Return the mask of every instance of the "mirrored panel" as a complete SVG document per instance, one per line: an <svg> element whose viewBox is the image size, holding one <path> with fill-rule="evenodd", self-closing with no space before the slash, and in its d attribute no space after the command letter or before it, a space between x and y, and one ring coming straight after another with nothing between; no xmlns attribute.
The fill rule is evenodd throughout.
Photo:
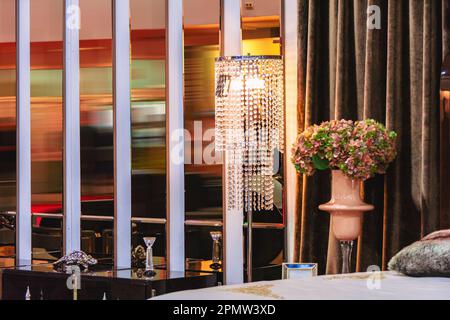
<svg viewBox="0 0 450 320"><path fill-rule="evenodd" d="M15 232L16 188L15 184L16 174L16 62L15 29L15 0L2 0L0 3L0 267L14 266L15 246Z"/></svg>
<svg viewBox="0 0 450 320"><path fill-rule="evenodd" d="M214 141L215 131L214 63L220 52L219 20L220 16L220 0L184 0L184 104L185 148L185 189L186 249L187 268L194 270L211 270L213 241L210 232L222 230L222 169L220 153L215 153Z"/></svg>
<svg viewBox="0 0 450 320"><path fill-rule="evenodd" d="M51 261L57 259L61 256L63 243L62 214L63 169L62 154L63 135L62 128L62 104L63 18L63 0L31 0L30 4L31 78L31 168L32 216L32 237L33 259L38 260Z"/></svg>
<svg viewBox="0 0 450 320"><path fill-rule="evenodd" d="M274 184L274 211L255 211L253 215L253 246L252 250L253 274L253 280L268 280L272 278L278 279L281 274L281 265L284 255L283 180L283 154L276 151L274 165L275 165L273 178ZM243 0L242 5L242 51L244 55L281 55L280 37L281 15L281 1L263 0L255 0L253 8L247 8Z"/></svg>
<svg viewBox="0 0 450 320"><path fill-rule="evenodd" d="M132 245L134 249L140 245L145 248L143 237L155 237L153 252L156 264L163 264L166 250L166 234L165 230L166 208L166 90L165 84L166 38L166 0L130 0L131 22L131 90L132 171Z"/></svg>
<svg viewBox="0 0 450 320"><path fill-rule="evenodd" d="M114 171L113 120L112 71L112 0L79 0L81 16L80 27L80 113L81 173L81 207L82 211L81 228L81 239L82 249L104 263L112 263L114 248L114 222Z"/></svg>

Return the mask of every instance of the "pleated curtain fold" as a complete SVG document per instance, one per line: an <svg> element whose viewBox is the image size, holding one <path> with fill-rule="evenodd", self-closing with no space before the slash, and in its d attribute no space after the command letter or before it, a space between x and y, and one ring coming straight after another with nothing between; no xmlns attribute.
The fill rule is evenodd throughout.
<svg viewBox="0 0 450 320"><path fill-rule="evenodd" d="M443 58L450 50L449 31L450 0L328 0L299 0L299 59L298 82L299 86L298 117L299 132L309 125L332 119L346 119L357 120L371 118L386 124L388 128L398 133L398 156L385 176L378 176L367 181L364 187L364 200L377 208L364 216L363 231L355 249L353 270L365 272L369 266L377 266L385 270L388 260L401 249L424 235L436 230L450 227L449 218L440 216L439 203L439 87L440 71ZM303 262L318 262L320 273L339 273L340 259L339 247L330 230L329 213L318 211L318 205L330 199L330 172L318 172L312 177L299 176L295 241L295 260ZM367 23L367 19L377 13L379 7L380 28L372 28Z"/></svg>

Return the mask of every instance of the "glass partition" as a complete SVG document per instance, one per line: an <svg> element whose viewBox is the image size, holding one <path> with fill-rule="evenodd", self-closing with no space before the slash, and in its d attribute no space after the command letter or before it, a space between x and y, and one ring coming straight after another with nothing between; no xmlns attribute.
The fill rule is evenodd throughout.
<svg viewBox="0 0 450 320"><path fill-rule="evenodd" d="M220 48L219 24L220 14L220 0L184 0L184 89L186 257L192 270L209 269L212 257L213 243L211 232L222 231L222 161L214 146L215 123L214 96L214 59L219 56ZM130 0L131 46L132 214L132 248L143 244L143 236L156 237L154 252L158 263L164 264L166 252L166 89L165 85L166 55L166 0ZM81 248L103 262L112 263L114 248L114 173L112 69L112 0L79 0L81 13L80 48L81 218ZM32 234L33 256L35 260L52 261L61 256L63 235L62 217L63 167L62 93L63 83L63 0L31 0L31 70ZM0 0L0 174L0 258L11 259L0 264L13 263L15 240L13 227L15 214L16 143L15 138L15 0ZM280 54L280 1L265 1L264 6L242 11L243 53L254 55ZM255 266L278 263L282 254L283 201L282 160L278 157L279 169L274 174L276 187L275 212L255 214L254 223L267 223L273 226L268 229L256 227L255 241L268 241L264 254L255 252L255 257L264 257Z"/></svg>
<svg viewBox="0 0 450 320"><path fill-rule="evenodd" d="M219 32L220 0L185 0L184 5L184 104L185 148L185 182L186 256L188 264L188 268L196 270L208 270L211 263L213 242L210 231L222 231L222 169L220 153L215 154L214 142L215 128L214 65L215 60L220 54L220 37Z"/></svg>
<svg viewBox="0 0 450 320"><path fill-rule="evenodd" d="M0 267L14 266L15 246L15 230L16 190L15 184L16 174L16 57L15 34L15 0L2 0L0 3Z"/></svg>
<svg viewBox="0 0 450 320"><path fill-rule="evenodd" d="M81 244L83 250L93 255L103 263L112 263L114 248L114 171L113 120L112 71L112 0L80 0L81 24L80 35L80 126L81 162L81 208L82 212L81 225Z"/></svg>
<svg viewBox="0 0 450 320"><path fill-rule="evenodd" d="M131 22L131 94L132 165L132 247L136 248L139 244L145 248L143 237L156 237L153 249L156 264L163 264L166 250L166 234L165 230L166 208L166 106L165 79L166 41L165 0L130 0Z"/></svg>
<svg viewBox="0 0 450 320"><path fill-rule="evenodd" d="M253 244L258 244L253 246L253 280L279 278L280 269L279 265L283 262L284 248L283 187L283 155L278 152L275 155L274 182L274 211L255 211L253 215ZM254 9L247 9L243 4L242 9L242 51L244 55L281 55L281 50L280 39L281 1L263 1L261 4L258 0L255 4Z"/></svg>
<svg viewBox="0 0 450 320"><path fill-rule="evenodd" d="M62 216L62 201L63 179L62 154L63 135L62 130L62 103L63 19L63 0L31 0L30 5L30 37L31 45L30 50L31 75L31 151L32 235L33 260L57 260L61 256L63 243Z"/></svg>

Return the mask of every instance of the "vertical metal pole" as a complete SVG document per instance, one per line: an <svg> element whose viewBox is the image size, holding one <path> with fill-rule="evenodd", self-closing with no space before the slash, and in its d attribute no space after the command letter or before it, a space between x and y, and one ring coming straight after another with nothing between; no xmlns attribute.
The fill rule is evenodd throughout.
<svg viewBox="0 0 450 320"><path fill-rule="evenodd" d="M30 129L31 125L30 116L30 0L16 0L16 86L16 142L17 146L16 167L16 209L17 213L16 218L16 265L30 264L32 258L31 227L31 152Z"/></svg>
<svg viewBox="0 0 450 320"><path fill-rule="evenodd" d="M253 269L252 256L253 252L252 248L253 248L252 244L253 232L253 212L254 211L250 210L247 213L247 226L248 224L247 233L247 282L250 282L249 283L253 281L252 273Z"/></svg>
<svg viewBox="0 0 450 320"><path fill-rule="evenodd" d="M184 153L184 143L183 76L183 0L166 0L166 104L166 152L167 174L166 178L167 184L167 223L166 227L167 251L167 269L171 271L185 271L185 249L184 240L185 234L184 230L185 210Z"/></svg>
<svg viewBox="0 0 450 320"><path fill-rule="evenodd" d="M113 79L114 113L114 200L115 208L114 231L114 262L116 267L127 268L131 266L131 112L130 89L130 15L129 0L113 0Z"/></svg>
<svg viewBox="0 0 450 320"><path fill-rule="evenodd" d="M80 151L80 108L79 85L79 7L78 0L64 0L64 46L63 77L63 108L64 120L63 124L64 140L63 163L64 171L64 190L63 195L64 217L64 253L67 254L76 250L80 250L80 218L81 204Z"/></svg>
<svg viewBox="0 0 450 320"><path fill-rule="evenodd" d="M285 86L285 139L286 153L284 159L286 206L286 219L285 224L286 228L287 260L292 262L294 258L294 248L295 244L294 231L295 214L297 191L297 174L293 165L289 164L292 154L291 147L295 141L298 130L297 117L297 94L298 42L298 0L282 0L282 6L281 24L282 34L282 51L284 56Z"/></svg>
<svg viewBox="0 0 450 320"><path fill-rule="evenodd" d="M227 153L223 152L222 157L223 161L222 182L223 193L222 197L223 201L223 219L224 255L223 253L224 261L223 265L224 275L224 280L226 284L239 284L244 282L244 273L243 266L244 262L243 237L243 211L233 210L227 207L227 180L226 173ZM220 31L221 39L221 56L230 56L241 55L241 42L242 38L241 25L241 0L221 0Z"/></svg>

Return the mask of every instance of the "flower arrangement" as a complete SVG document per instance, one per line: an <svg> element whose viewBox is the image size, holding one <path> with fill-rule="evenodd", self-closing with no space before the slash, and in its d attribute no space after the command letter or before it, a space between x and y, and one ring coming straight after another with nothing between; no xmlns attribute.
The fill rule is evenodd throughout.
<svg viewBox="0 0 450 320"><path fill-rule="evenodd" d="M320 125L311 126L298 136L297 141L294 145L292 161L298 172L309 176L314 174L316 170L340 170L348 177L355 180L366 180L377 174L384 174L390 163L396 158L396 140L397 134L393 131L389 131L380 123L371 119L362 121L336 120L324 122Z"/></svg>

